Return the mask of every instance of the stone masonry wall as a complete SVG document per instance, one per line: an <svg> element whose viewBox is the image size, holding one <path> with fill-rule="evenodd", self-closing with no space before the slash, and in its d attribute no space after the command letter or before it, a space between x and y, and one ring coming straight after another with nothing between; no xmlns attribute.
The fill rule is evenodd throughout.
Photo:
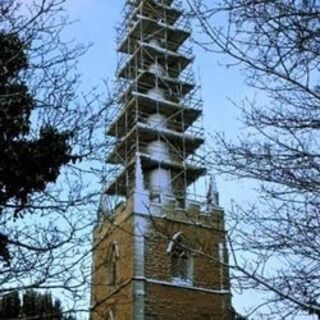
<svg viewBox="0 0 320 320"><path fill-rule="evenodd" d="M144 277L139 280L144 282L145 294L144 304L145 312L145 320L179 320L231 320L228 270L224 267L222 274L219 262L219 243L224 242L223 214L219 211L203 217L197 212L186 212L170 210L168 214L158 217L144 216L147 225L144 243ZM134 313L135 295L133 283L134 253L134 214L131 206L121 208L112 216L112 220L106 220L94 229L94 235L92 297L91 305L94 307L91 313L91 320L107 320L109 310L113 311L114 320L138 320ZM171 275L171 258L167 251L172 236L181 231L186 245L191 249L193 265L192 270L192 283L184 287L172 282ZM108 285L108 253L113 243L116 243L119 250L117 284L114 288Z"/></svg>
<svg viewBox="0 0 320 320"><path fill-rule="evenodd" d="M91 300L91 305L93 309L91 313L91 320L104 320L108 319L108 313L111 309L116 320L123 320L132 319L133 309L133 297L131 280L133 276L133 242L132 215L128 215L125 211L113 217L110 221L106 220L94 230L93 269ZM119 250L117 281L116 286L110 286L108 275L108 261L110 249L115 242Z"/></svg>
<svg viewBox="0 0 320 320"><path fill-rule="evenodd" d="M148 284L146 287L146 315L145 320L225 320L231 320L231 315L228 309L226 309L228 305L228 297L224 295L195 291L189 289L179 288L155 284Z"/></svg>
<svg viewBox="0 0 320 320"><path fill-rule="evenodd" d="M192 253L193 267L193 286L214 289L228 288L228 273L225 267L223 271L223 285L221 282L221 276L219 258L219 244L224 238L224 231L216 221L209 224L201 224L200 221L192 223L181 221L177 215L176 220L165 218L157 218L153 217L149 224L149 228L145 243L145 275L147 278L156 279L164 281L171 281L171 277L170 273L171 267L171 258L167 251L168 246L173 236L179 232L182 232L183 236L186 240L186 247L190 248Z"/></svg>

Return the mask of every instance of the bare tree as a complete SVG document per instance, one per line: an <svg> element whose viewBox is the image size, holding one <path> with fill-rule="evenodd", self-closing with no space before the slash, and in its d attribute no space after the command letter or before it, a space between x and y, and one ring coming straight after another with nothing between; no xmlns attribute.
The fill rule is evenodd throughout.
<svg viewBox="0 0 320 320"><path fill-rule="evenodd" d="M61 289L70 294L74 302L86 295L90 275L91 229L95 219L100 190L96 187L104 176L104 156L107 148L103 133L112 101L110 96L103 96L95 89L86 94L79 92L80 78L76 70L77 60L87 51L88 45L76 45L63 39L62 32L69 24L63 8L65 0L37 0L30 4L20 1L0 1L0 35L8 35L22 43L21 49L27 58L25 66L19 73L19 81L25 85L32 100L32 111L27 121L30 125L30 131L22 138L26 141L33 141L41 136L41 128L49 127L68 135L68 159L42 187L30 190L22 202L16 197L8 197L6 201L1 201L0 216L0 248L4 250L0 254L0 295L13 291L31 288L46 289ZM27 176L33 164L22 158ZM5 68L8 61L16 61L14 55L6 61L0 61L0 67ZM0 99L3 103L11 98L1 93ZM49 164L44 161L36 165L45 167Z"/></svg>
<svg viewBox="0 0 320 320"><path fill-rule="evenodd" d="M320 317L320 240L319 236L320 224L320 144L320 91L319 87L320 53L320 3L316 0L297 1L241 0L204 1L198 0L187 0L192 14L196 17L205 38L200 44L205 50L231 58L230 63L242 67L247 80L247 84L260 94L263 99L247 100L238 105L241 111L243 122L247 128L236 141L230 141L222 134L215 134L216 149L212 152L212 163L219 172L250 181L254 181L258 187L258 196L250 206L235 205L231 213L234 224L231 235L231 247L234 257L231 267L242 288L260 290L264 300L261 307L257 306L253 311L259 314L259 319L282 319L293 318L306 313Z"/></svg>

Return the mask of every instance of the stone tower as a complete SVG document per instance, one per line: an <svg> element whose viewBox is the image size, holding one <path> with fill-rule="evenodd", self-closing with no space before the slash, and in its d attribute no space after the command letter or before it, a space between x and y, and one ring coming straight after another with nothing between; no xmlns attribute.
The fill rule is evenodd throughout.
<svg viewBox="0 0 320 320"><path fill-rule="evenodd" d="M223 210L219 206L218 194L214 181L210 181L207 197L197 197L194 185L206 174L205 163L198 153L204 141L201 124L202 104L198 97L192 71L193 53L186 45L191 29L180 2L171 0L127 0L118 39L119 65L117 73L118 83L118 107L106 132L114 144L107 157L111 174L103 194L98 216L98 221L93 234L93 252L91 306L91 320L196 319L232 319L224 230Z"/></svg>

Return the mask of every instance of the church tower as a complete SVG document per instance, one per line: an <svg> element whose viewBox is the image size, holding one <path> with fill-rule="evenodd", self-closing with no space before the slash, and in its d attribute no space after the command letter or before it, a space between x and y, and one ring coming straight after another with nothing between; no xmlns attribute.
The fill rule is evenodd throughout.
<svg viewBox="0 0 320 320"><path fill-rule="evenodd" d="M203 154L199 151L204 141L201 123L202 104L192 72L193 52L186 44L191 33L191 27L188 18L184 13L180 1L168 0L127 0L118 40L119 66L117 72L117 108L107 131L113 146L107 157L111 175L107 180L98 215L98 222L93 231L93 251L91 305L91 320L178 320L213 320L232 319L230 287L228 274L223 211L219 204L218 193L214 180L210 179L206 197L197 196L196 184L207 175Z"/></svg>

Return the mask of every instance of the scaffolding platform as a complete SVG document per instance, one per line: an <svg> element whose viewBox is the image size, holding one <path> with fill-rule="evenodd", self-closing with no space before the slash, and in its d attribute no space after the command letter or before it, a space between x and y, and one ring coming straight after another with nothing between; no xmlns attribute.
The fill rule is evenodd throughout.
<svg viewBox="0 0 320 320"><path fill-rule="evenodd" d="M137 17L137 21L132 22L133 24L129 29L124 31L124 34L120 38L120 43L117 50L122 53L132 54L138 46L138 40L142 41L147 42L151 40L157 40L161 43L163 39L166 39L167 47L169 50L176 51L187 39L191 33L189 30L184 30L160 21L157 21L139 14Z"/></svg>
<svg viewBox="0 0 320 320"><path fill-rule="evenodd" d="M194 122L198 120L202 113L201 108L201 101L197 100L193 101L192 106L189 106L167 100L158 100L147 94L143 94L138 92L131 92L130 98L129 98L125 108L120 109L120 111L106 131L107 135L117 137L121 137L127 133L129 115L133 115L138 107L138 113L145 113L149 112L154 113L158 112L162 114L176 122L180 123L183 121L185 130L187 130Z"/></svg>
<svg viewBox="0 0 320 320"><path fill-rule="evenodd" d="M204 140L201 136L202 134L200 129L198 138L195 134L176 133L178 132L172 130L166 129L159 129L143 123L137 123L128 133L127 135L120 140L109 154L107 158L107 162L116 164L121 159L128 159L128 146L135 146L136 144L141 142L146 143L152 141L161 137L161 139L166 141L172 146L181 145L181 151L176 146L176 153L180 155L182 162L184 157L188 157L191 153L192 154L203 144ZM137 134L136 130L138 130L139 142L136 141ZM139 143L137 146L137 151L140 150Z"/></svg>
<svg viewBox="0 0 320 320"><path fill-rule="evenodd" d="M188 16L184 14L180 3L169 0L127 0L127 10L124 10L124 20L119 29L118 46L119 61L117 72L118 85L116 89L117 101L119 108L115 113L112 122L106 130L106 134L115 142L105 159L111 169L112 177L106 188L106 194L115 197L127 197L135 187L145 189L150 196L149 201L154 201L152 194L157 191L161 198L171 192L171 198L182 205L186 203L187 188L194 187L196 181L206 173L206 167L200 150L204 142L204 133L200 121L202 114L202 101L198 96L199 89L195 82L192 67L194 59L192 50L187 47L191 29Z"/></svg>
<svg viewBox="0 0 320 320"><path fill-rule="evenodd" d="M126 100L126 97L129 96L132 91L135 90L142 93L147 93L149 89L157 88L165 90L169 95L173 95L177 97L183 97L189 93L195 88L195 84L191 82L191 79L188 79L189 82L177 78L173 78L165 76L160 76L153 72L142 70L138 70L139 74L134 80L130 81L124 81L122 87L119 88L119 94L120 92L119 100Z"/></svg>
<svg viewBox="0 0 320 320"><path fill-rule="evenodd" d="M134 19L139 13L152 18L156 19L160 17L163 19L167 19L167 21L171 24L172 24L176 23L178 19L182 16L182 12L178 7L172 6L171 5L172 1L171 3L162 3L158 1L150 0L146 0L148 1L140 1L136 3L136 5L135 9L131 10L130 13L130 19Z"/></svg>
<svg viewBox="0 0 320 320"><path fill-rule="evenodd" d="M120 78L134 79L137 75L136 70L138 64L139 69L147 70L153 63L157 63L161 65L165 63L167 67L167 71L170 77L178 77L179 75L192 62L194 58L192 54L187 51L183 53L172 51L162 47L148 43L144 42L139 42L139 46L124 62L120 65L119 70L117 76Z"/></svg>
<svg viewBox="0 0 320 320"><path fill-rule="evenodd" d="M154 158L148 154L141 153L140 155L142 167L149 170L153 169L162 168L171 168L173 176L182 176L185 178L186 186L188 186L194 182L200 177L206 174L206 169L204 166L200 166L185 164L180 162L168 161L160 161ZM118 172L118 174L114 174L114 180L112 181L106 186L105 193L109 195L116 195L125 196L129 193L130 187L132 188L134 184L130 185L129 181L133 182L134 178L133 174L135 170L136 159L134 157L123 169Z"/></svg>

